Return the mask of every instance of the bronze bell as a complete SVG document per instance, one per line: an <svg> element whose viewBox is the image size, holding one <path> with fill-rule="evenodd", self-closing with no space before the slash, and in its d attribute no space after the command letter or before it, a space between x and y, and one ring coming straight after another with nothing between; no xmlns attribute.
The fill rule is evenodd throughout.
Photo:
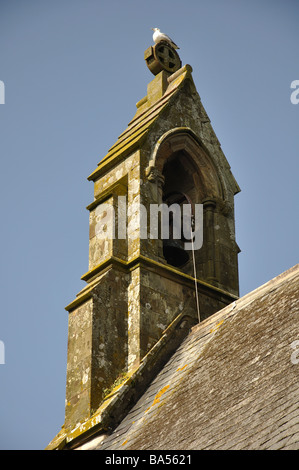
<svg viewBox="0 0 299 470"><path fill-rule="evenodd" d="M189 256L188 252L184 249L183 244L184 244L183 240L177 239L179 240L170 239L163 241L163 255L167 262L173 266L177 267L181 267L189 261Z"/></svg>

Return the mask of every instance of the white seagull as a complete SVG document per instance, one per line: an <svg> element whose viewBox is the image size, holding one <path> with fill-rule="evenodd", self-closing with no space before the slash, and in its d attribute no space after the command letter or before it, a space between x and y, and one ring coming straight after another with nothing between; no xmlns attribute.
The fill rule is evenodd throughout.
<svg viewBox="0 0 299 470"><path fill-rule="evenodd" d="M154 31L153 38L153 39L155 43L156 44L161 41L163 40L167 42L175 49L179 49L179 47L174 43L170 37L165 34L161 32L159 28L150 28Z"/></svg>

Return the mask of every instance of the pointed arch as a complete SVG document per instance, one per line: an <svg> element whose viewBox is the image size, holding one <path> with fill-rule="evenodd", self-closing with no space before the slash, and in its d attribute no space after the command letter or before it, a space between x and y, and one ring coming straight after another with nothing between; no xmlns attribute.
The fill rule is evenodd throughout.
<svg viewBox="0 0 299 470"><path fill-rule="evenodd" d="M216 200L226 200L226 188L222 176L218 170L204 145L190 128L186 127L179 127L171 130L163 134L157 142L154 148L149 164L148 170L155 168L161 175L165 169L165 165L171 161L177 159L188 173L193 173L194 184L196 188L196 193L201 200L208 198L212 198ZM193 202L201 202L199 199Z"/></svg>

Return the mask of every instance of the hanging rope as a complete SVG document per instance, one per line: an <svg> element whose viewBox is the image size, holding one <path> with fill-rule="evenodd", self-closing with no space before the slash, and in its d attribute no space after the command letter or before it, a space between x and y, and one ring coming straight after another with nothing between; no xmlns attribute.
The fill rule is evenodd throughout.
<svg viewBox="0 0 299 470"><path fill-rule="evenodd" d="M195 228L195 220L194 207L192 201L188 195L187 194L180 191L175 191L168 194L168 195L164 197L164 200L166 200L177 194L178 195L183 196L191 206L191 233L192 255L193 263L194 281L195 287L196 301L198 320L200 323L199 295L198 297L197 275L196 270L195 255L194 251L193 231Z"/></svg>
<svg viewBox="0 0 299 470"><path fill-rule="evenodd" d="M192 252L193 265L194 275L195 290L196 298L197 312L198 316L198 320L200 323L200 318L199 299L198 295L197 278L196 268L195 257L194 248L193 235L194 223L195 225L194 214L192 217L191 230L191 234Z"/></svg>

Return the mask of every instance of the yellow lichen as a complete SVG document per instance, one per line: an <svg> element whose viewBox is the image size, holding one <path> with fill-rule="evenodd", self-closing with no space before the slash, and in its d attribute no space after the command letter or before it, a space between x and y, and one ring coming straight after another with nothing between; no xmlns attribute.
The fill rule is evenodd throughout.
<svg viewBox="0 0 299 470"><path fill-rule="evenodd" d="M185 369L186 368L188 364L186 364L182 367L177 369L177 371L181 371Z"/></svg>
<svg viewBox="0 0 299 470"><path fill-rule="evenodd" d="M103 389L103 393L104 397L105 398L113 392L115 393L121 386L128 376L128 374L124 372L122 373L121 373L110 387Z"/></svg>
<svg viewBox="0 0 299 470"><path fill-rule="evenodd" d="M169 387L169 385L168 385L164 387L157 393L157 394L154 399L153 403L152 404L149 408L146 409L146 412L153 406L160 402L160 397L166 392Z"/></svg>
<svg viewBox="0 0 299 470"><path fill-rule="evenodd" d="M212 332L217 331L218 328L223 324L224 320L221 321L214 326L210 331L210 333L214 333Z"/></svg>

